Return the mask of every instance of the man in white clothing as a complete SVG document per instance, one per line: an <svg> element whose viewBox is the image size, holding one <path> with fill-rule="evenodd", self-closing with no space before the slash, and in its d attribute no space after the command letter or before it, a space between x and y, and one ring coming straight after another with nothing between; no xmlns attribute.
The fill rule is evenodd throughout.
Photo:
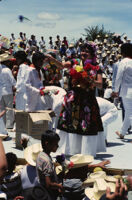
<svg viewBox="0 0 132 200"><path fill-rule="evenodd" d="M125 111L125 116L121 130L121 133L117 132L116 133L119 137L120 139L124 139L124 137L127 131L130 126L132 127L132 44L128 43L124 43L121 47L121 53L123 57L122 61L120 62L116 77L114 95L118 97L119 96L122 98Z"/></svg>
<svg viewBox="0 0 132 200"><path fill-rule="evenodd" d="M19 51L15 53L14 57L16 58L17 64L19 67L17 78L16 89L16 109L21 110L25 110L26 106L26 91L25 84L28 83L28 77L30 69L28 64L27 63L27 57L25 52L23 51Z"/></svg>
<svg viewBox="0 0 132 200"><path fill-rule="evenodd" d="M0 80L1 96L0 102L1 110L1 111L6 110L6 107L11 108L13 108L13 91L15 88L16 82L14 78L10 69L6 66L6 62L7 62L10 56L8 57L7 55L6 59L1 57L1 67ZM13 128L14 118L13 110L7 110L5 115L3 117L4 122L6 126L6 128L10 129Z"/></svg>

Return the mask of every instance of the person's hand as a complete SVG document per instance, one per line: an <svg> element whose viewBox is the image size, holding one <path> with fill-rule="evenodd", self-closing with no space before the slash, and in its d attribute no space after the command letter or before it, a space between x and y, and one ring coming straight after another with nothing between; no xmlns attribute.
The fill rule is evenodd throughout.
<svg viewBox="0 0 132 200"><path fill-rule="evenodd" d="M23 137L20 141L21 144L24 149L26 148L29 140L30 139L24 138Z"/></svg>
<svg viewBox="0 0 132 200"><path fill-rule="evenodd" d="M18 196L13 199L15 200L20 200L25 198L22 196Z"/></svg>
<svg viewBox="0 0 132 200"><path fill-rule="evenodd" d="M109 200L125 200L127 193L127 186L124 184L122 180L117 180L116 185L115 191L112 195L110 189L111 188L107 188L106 193L106 199Z"/></svg>
<svg viewBox="0 0 132 200"><path fill-rule="evenodd" d="M64 188L62 184L59 184L59 190L58 188L59 193L64 193Z"/></svg>
<svg viewBox="0 0 132 200"><path fill-rule="evenodd" d="M106 168L106 165L110 164L110 160L105 160L101 162L97 165L99 166L97 167Z"/></svg>
<svg viewBox="0 0 132 200"><path fill-rule="evenodd" d="M5 110L0 113L0 118L4 116L2 115L4 115L6 111Z"/></svg>

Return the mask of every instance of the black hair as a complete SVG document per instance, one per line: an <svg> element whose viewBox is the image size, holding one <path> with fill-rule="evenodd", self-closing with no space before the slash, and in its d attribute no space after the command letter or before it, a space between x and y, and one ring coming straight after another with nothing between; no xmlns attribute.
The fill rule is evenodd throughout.
<svg viewBox="0 0 132 200"><path fill-rule="evenodd" d="M95 48L91 45L87 43L83 43L85 44L82 44L81 49L81 51L84 51L88 49L92 57L96 56L95 55Z"/></svg>
<svg viewBox="0 0 132 200"><path fill-rule="evenodd" d="M44 54L40 52L37 52L33 54L32 59L32 63L35 65L37 61L42 60L46 59L45 58Z"/></svg>
<svg viewBox="0 0 132 200"><path fill-rule="evenodd" d="M21 59L23 63L24 62L25 62L27 58L27 56L25 52L23 51L17 51L14 55L15 58L17 59Z"/></svg>
<svg viewBox="0 0 132 200"><path fill-rule="evenodd" d="M22 49L23 47L26 48L26 44L24 42L20 42L19 45Z"/></svg>
<svg viewBox="0 0 132 200"><path fill-rule="evenodd" d="M49 144L53 144L52 143L57 141L57 143L60 139L59 135L55 132L51 130L47 130L46 132L42 134L41 139L41 143L43 150L45 147L45 142L48 142Z"/></svg>
<svg viewBox="0 0 132 200"><path fill-rule="evenodd" d="M123 55L123 57L128 57L132 58L132 44L130 43L125 43L121 45L121 55Z"/></svg>
<svg viewBox="0 0 132 200"><path fill-rule="evenodd" d="M6 156L8 167L8 173L12 173L15 168L17 162L17 158L16 154L15 154L11 152L7 153L6 152Z"/></svg>
<svg viewBox="0 0 132 200"><path fill-rule="evenodd" d="M52 56L52 57L56 59L56 54L53 52L49 52L48 54Z"/></svg>

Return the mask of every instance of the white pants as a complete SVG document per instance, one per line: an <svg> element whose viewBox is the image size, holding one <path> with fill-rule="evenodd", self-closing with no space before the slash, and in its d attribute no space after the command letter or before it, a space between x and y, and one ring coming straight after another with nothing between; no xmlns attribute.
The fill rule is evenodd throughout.
<svg viewBox="0 0 132 200"><path fill-rule="evenodd" d="M125 116L121 130L121 134L124 135L125 135L127 131L130 126L132 127L132 99L130 98L123 98L125 97L122 98L125 111Z"/></svg>
<svg viewBox="0 0 132 200"><path fill-rule="evenodd" d="M5 112L7 113L3 116L3 120L6 126L6 128L13 128L14 118L14 114L13 110L6 110L6 108L6 107L11 108L13 108L13 94L8 94L10 95L3 95L0 102L1 110L1 111L5 110L7 111Z"/></svg>

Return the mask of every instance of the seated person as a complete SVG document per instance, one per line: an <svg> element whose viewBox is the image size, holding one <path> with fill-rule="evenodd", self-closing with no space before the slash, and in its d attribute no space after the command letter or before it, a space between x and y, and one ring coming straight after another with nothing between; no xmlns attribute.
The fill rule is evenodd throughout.
<svg viewBox="0 0 132 200"><path fill-rule="evenodd" d="M59 183L58 178L56 174L54 165L52 159L50 155L51 152L56 152L56 151L58 147L58 143L60 139L59 135L54 132L50 130L49 130L45 132L47 133L42 134L41 141L43 152L40 152L37 159L36 163L36 167L39 180L40 184L45 188L46 188L49 193L49 194L52 199L56 199L59 194L59 193L63 191L63 187L62 184ZM90 165L86 166L85 176L86 174L87 176L88 170L93 169L93 168L98 166L103 167L105 167L106 164L109 164L109 161L103 161L98 164ZM76 169L74 174L73 172L74 170L74 168L71 173L72 175L76 174ZM72 177L75 178L77 177Z"/></svg>
<svg viewBox="0 0 132 200"><path fill-rule="evenodd" d="M41 138L41 142L43 151L39 154L37 159L36 166L38 176L40 184L45 188L46 188L49 193L49 194L51 197L51 199L57 199L57 197L59 194L59 192L62 192L63 188L62 184L60 184L58 183L58 179L56 174L54 165L52 159L50 155L51 152L56 152L56 151L58 147L58 143L60 139L58 135L54 132L49 130L50 131L45 131L47 132L43 134Z"/></svg>
<svg viewBox="0 0 132 200"><path fill-rule="evenodd" d="M16 154L15 154L11 152L10 152L6 154L7 163L8 167L5 175L2 181L1 186L1 191L3 192L7 195L7 199L13 199L17 196L21 194L21 181L20 177L18 173L14 172L14 170L16 166L17 158Z"/></svg>

